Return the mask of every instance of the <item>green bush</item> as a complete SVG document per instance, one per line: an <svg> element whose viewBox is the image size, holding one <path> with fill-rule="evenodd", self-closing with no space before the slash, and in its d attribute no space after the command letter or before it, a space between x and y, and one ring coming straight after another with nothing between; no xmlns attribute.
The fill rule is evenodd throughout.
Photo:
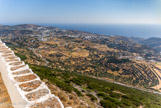
<svg viewBox="0 0 161 108"><path fill-rule="evenodd" d="M74 87L74 92L79 96L83 96L81 92L75 88Z"/></svg>
<svg viewBox="0 0 161 108"><path fill-rule="evenodd" d="M71 81L76 84L81 86L81 85L85 83L84 79L80 78L72 78Z"/></svg>
<svg viewBox="0 0 161 108"><path fill-rule="evenodd" d="M100 92L98 93L97 94L98 97L106 98L107 96L108 95L103 92Z"/></svg>
<svg viewBox="0 0 161 108"><path fill-rule="evenodd" d="M108 100L101 100L100 102L101 106L103 106L105 108L117 108L117 105L114 103Z"/></svg>
<svg viewBox="0 0 161 108"><path fill-rule="evenodd" d="M88 87L86 88L93 89L100 88L98 87L100 86L95 83L91 82L86 84L88 84Z"/></svg>
<svg viewBox="0 0 161 108"><path fill-rule="evenodd" d="M132 62L128 59L118 59L115 57L109 57L108 61L106 62L109 63L117 63L115 64L123 63Z"/></svg>
<svg viewBox="0 0 161 108"><path fill-rule="evenodd" d="M89 98L93 101L97 100L97 99L94 95L90 94L85 94L89 97L91 97Z"/></svg>
<svg viewBox="0 0 161 108"><path fill-rule="evenodd" d="M16 56L20 57L21 60L24 61L28 58L26 56L19 53L15 53Z"/></svg>
<svg viewBox="0 0 161 108"><path fill-rule="evenodd" d="M121 95L120 94L111 92L110 95L112 97L120 98Z"/></svg>
<svg viewBox="0 0 161 108"><path fill-rule="evenodd" d="M70 84L67 84L61 81L56 81L58 82L55 82L58 87L68 92L72 92L73 88Z"/></svg>

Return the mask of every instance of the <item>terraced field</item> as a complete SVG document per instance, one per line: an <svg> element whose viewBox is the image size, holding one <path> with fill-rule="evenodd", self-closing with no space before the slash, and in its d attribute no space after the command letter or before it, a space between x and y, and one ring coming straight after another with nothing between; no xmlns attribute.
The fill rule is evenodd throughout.
<svg viewBox="0 0 161 108"><path fill-rule="evenodd" d="M24 61L29 64L35 64L43 66L48 66L62 70L65 70L75 72L82 74L95 76L98 77L105 77L112 80L125 83L127 84L131 84L136 86L140 86L144 88L150 88L156 85L158 85L158 79L157 77L150 68L149 63L145 61L138 61L134 59L128 59L122 58L121 60L120 55L128 56L126 55L128 55L135 58L135 55L138 55L130 52L120 50L112 48L110 48L106 45L96 43L86 40L69 38L67 37L60 38L62 37L55 37L55 38L48 41L40 42L36 42L38 46L39 47L33 47L32 43L28 42L30 39L31 38L26 38L24 39L28 41L19 41L20 45L15 47L14 43L10 44L10 46L12 49L16 54L18 56ZM21 45L25 43L27 43L25 45Z"/></svg>

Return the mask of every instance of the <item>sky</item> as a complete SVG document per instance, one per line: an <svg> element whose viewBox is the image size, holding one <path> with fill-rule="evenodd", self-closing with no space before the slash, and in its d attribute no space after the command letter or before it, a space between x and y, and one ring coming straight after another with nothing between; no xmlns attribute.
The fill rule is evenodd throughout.
<svg viewBox="0 0 161 108"><path fill-rule="evenodd" d="M52 24L56 23L59 24L72 24L76 23L85 24L118 24L161 24L161 0L0 0L0 24L12 24L31 23Z"/></svg>

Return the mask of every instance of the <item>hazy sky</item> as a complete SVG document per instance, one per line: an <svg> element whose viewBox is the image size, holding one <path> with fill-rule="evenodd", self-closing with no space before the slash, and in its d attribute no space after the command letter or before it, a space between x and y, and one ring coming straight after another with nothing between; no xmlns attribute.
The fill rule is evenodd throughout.
<svg viewBox="0 0 161 108"><path fill-rule="evenodd" d="M148 24L161 24L161 7L161 0L0 0L0 23L3 24L7 24L28 23L79 23L121 23Z"/></svg>

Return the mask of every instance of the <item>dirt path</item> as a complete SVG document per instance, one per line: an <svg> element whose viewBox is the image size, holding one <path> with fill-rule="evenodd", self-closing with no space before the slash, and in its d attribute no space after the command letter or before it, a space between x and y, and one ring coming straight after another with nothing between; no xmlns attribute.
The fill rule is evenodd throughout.
<svg viewBox="0 0 161 108"><path fill-rule="evenodd" d="M32 50L35 55L40 58L45 62L45 66L48 66L49 62L44 58L43 59L42 55L38 54L35 50L34 47Z"/></svg>
<svg viewBox="0 0 161 108"><path fill-rule="evenodd" d="M0 108L13 108L11 102L11 101L6 88L3 82L1 75L1 72L0 75Z"/></svg>

